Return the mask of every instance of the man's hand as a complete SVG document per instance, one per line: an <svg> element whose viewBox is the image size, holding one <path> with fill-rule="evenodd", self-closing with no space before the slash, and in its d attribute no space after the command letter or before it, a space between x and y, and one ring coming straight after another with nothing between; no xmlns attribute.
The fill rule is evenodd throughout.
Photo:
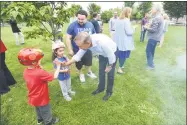
<svg viewBox="0 0 187 125"><path fill-rule="evenodd" d="M69 50L69 56L71 56L71 58L74 54L73 50Z"/></svg>
<svg viewBox="0 0 187 125"><path fill-rule="evenodd" d="M113 68L111 66L107 66L105 70L106 73L111 72L109 71Z"/></svg>

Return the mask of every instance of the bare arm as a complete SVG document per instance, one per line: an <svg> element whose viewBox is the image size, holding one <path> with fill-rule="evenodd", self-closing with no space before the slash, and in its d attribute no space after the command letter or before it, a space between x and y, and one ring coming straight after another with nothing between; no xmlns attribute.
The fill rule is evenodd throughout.
<svg viewBox="0 0 187 125"><path fill-rule="evenodd" d="M57 65L57 68L54 74L54 75L55 80L58 76L60 71L60 65Z"/></svg>
<svg viewBox="0 0 187 125"><path fill-rule="evenodd" d="M72 35L66 34L66 43L68 50L70 56L73 56L75 54L73 52L71 43Z"/></svg>

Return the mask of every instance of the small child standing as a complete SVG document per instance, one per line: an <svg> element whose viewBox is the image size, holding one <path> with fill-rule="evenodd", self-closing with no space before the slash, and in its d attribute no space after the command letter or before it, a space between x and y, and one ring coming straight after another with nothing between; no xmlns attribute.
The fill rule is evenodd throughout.
<svg viewBox="0 0 187 125"><path fill-rule="evenodd" d="M28 93L28 102L30 105L35 107L37 116L38 123L36 124L40 124L44 123L46 125L52 125L58 122L60 120L57 118L52 117L51 108L49 102L50 98L49 100L48 83L47 85L48 81L52 81L55 78L57 78L60 70L60 67L61 63L57 61L55 61L56 65L57 65L57 69L54 74L51 74L41 68L40 62L44 55L41 50L37 49L29 48L25 48L21 50L20 51L18 55L18 59L21 64L28 67L24 70L24 71L23 75L27 85Z"/></svg>
<svg viewBox="0 0 187 125"><path fill-rule="evenodd" d="M72 100L71 95L75 95L75 92L71 90L71 85L70 70L69 66L61 66L59 76L58 74L58 78L61 89L63 96L66 101L70 101ZM64 43L60 42L56 42L52 44L54 45L52 47L53 51L53 59L56 63L56 61L60 61L61 63L69 61L68 60L68 58L64 56L64 51L65 47ZM56 64L54 64L54 68L56 69Z"/></svg>

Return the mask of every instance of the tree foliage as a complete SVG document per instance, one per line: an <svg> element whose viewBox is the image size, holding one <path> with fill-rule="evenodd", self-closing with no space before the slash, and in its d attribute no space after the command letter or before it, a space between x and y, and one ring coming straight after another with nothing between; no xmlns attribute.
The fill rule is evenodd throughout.
<svg viewBox="0 0 187 125"><path fill-rule="evenodd" d="M143 2L139 5L138 10L140 13L141 17L143 17L145 13L147 13L151 10L152 4L152 2Z"/></svg>
<svg viewBox="0 0 187 125"><path fill-rule="evenodd" d="M1 14L2 18L6 19L10 19L11 15L18 22L25 22L27 27L33 27L33 30L32 30L25 32L26 34L26 38L37 38L38 36L42 36L46 39L51 38L49 39L56 40L58 36L59 36L58 31L60 27L63 27L64 23L69 21L69 20L71 13L66 9L65 8L67 4L64 2L11 2L11 3L7 8L3 8ZM61 34L60 34L61 36L63 35Z"/></svg>
<svg viewBox="0 0 187 125"><path fill-rule="evenodd" d="M186 16L186 2L181 2L183 1L175 2L177 1L173 2L164 2L163 7L166 13L168 13L170 17L175 18L178 20L178 18L183 17L185 14Z"/></svg>
<svg viewBox="0 0 187 125"><path fill-rule="evenodd" d="M113 12L110 10L105 10L105 11L101 13L101 19L102 19L104 23L108 23L111 17L113 16Z"/></svg>
<svg viewBox="0 0 187 125"><path fill-rule="evenodd" d="M72 4L70 8L69 7L70 14L71 12L71 17L74 17L76 13L80 10L82 10L82 6L80 5Z"/></svg>
<svg viewBox="0 0 187 125"><path fill-rule="evenodd" d="M126 1L125 3L124 1L124 6L127 7L131 7L132 8L135 2L133 1Z"/></svg>
<svg viewBox="0 0 187 125"><path fill-rule="evenodd" d="M96 13L100 13L101 11L101 7L98 5L94 3L90 3L87 8L88 11L90 16L89 16L91 20L93 17L93 13L95 12Z"/></svg>

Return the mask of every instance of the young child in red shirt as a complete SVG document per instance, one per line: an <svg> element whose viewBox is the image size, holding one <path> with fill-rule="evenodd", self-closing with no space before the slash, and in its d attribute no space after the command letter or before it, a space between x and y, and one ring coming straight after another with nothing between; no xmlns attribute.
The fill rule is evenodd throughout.
<svg viewBox="0 0 187 125"><path fill-rule="evenodd" d="M18 59L21 64L28 67L24 70L24 71L23 75L27 85L28 93L28 102L30 105L35 107L37 116L38 124L42 124L42 122L46 125L52 125L58 122L60 120L57 118L52 117L51 108L49 102L50 98L49 100L48 82L54 80L52 79L57 78L60 70L60 67L61 63L57 61L55 61L57 68L54 74L51 74L41 68L40 63L40 62L44 55L41 50L37 49L29 48L25 48L21 50L20 51L18 55Z"/></svg>

